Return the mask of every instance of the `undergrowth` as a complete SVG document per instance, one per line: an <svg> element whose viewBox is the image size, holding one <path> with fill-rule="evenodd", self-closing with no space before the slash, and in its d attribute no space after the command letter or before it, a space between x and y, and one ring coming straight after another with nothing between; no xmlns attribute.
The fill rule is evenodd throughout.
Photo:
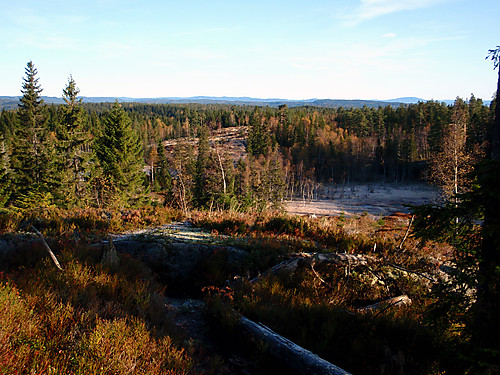
<svg viewBox="0 0 500 375"><path fill-rule="evenodd" d="M179 211L168 207L150 206L146 206L135 210L121 210L88 209L66 210L55 208L20 210L14 210L0 209L0 234L11 233L22 231L31 232L33 226L45 235L54 236L61 236L70 234L74 236L87 237L91 235L104 235L110 232L119 232L134 229L162 225L184 217Z"/></svg>
<svg viewBox="0 0 500 375"><path fill-rule="evenodd" d="M79 245L61 252L58 258L64 267L62 271L57 270L48 258L31 267L11 268L9 272L1 275L0 290L0 374L123 374L127 373L142 374L188 374L193 368L193 360L181 346L171 338L179 334L163 313L163 299L147 270L140 264L130 258L121 257L119 270L113 272L102 266L98 260L103 255L88 246Z"/></svg>
<svg viewBox="0 0 500 375"><path fill-rule="evenodd" d="M347 219L343 217L324 217L316 219L280 213L263 213L258 215L228 212L221 212L216 215L205 212L197 212L192 215L191 220L195 225L209 229L217 233L233 236L264 237L272 237L284 240L298 241L299 245L311 248L326 247L329 251L365 253L370 252L375 242L379 252L391 250L395 247L395 234L379 231L384 223L383 221L375 221L366 216L361 216ZM400 225L392 229L400 233L405 227Z"/></svg>
<svg viewBox="0 0 500 375"><path fill-rule="evenodd" d="M422 275L428 274L449 257L449 247L433 243L422 246L411 236L405 238L409 217L390 217L374 220L362 215L354 218L338 217L315 219L282 214L252 214L194 212L190 218L194 225L211 229L213 234L224 236L224 242L198 266L190 283L199 291L205 290L210 324L217 337L226 339L232 352L236 347L238 314L267 325L280 334L350 372L357 374L428 374L458 373L463 363L456 355L465 353L460 337L438 323L428 310L441 296ZM164 223L179 217L175 211L151 208L139 213L128 212L80 211L70 214L52 210L35 213L0 213L0 228L8 234L27 224L37 226L44 234L53 236L50 242L64 268L59 272L49 260L40 242L28 241L0 267L7 271L0 275L0 373L107 374L138 373L153 374L218 373L213 369L203 368L202 361L180 345L184 337L163 314L162 288L142 264L126 256L120 256L120 268L110 269L101 265L102 251L87 244L84 240L108 233ZM300 253L346 253L377 260L364 266L330 264L302 265L293 273L266 273L271 267ZM372 313L360 313L360 308L402 294L407 295L412 301L411 305L378 310ZM279 370L264 358L265 347L258 347L252 358L265 373L275 373ZM244 255L231 251L230 246L237 246ZM244 345L241 353L248 353Z"/></svg>
<svg viewBox="0 0 500 375"><path fill-rule="evenodd" d="M448 332L433 325L428 310L437 297L431 290L431 286L421 275L431 271L446 256L447 248L433 244L422 246L412 237L405 238L410 217L391 217L375 220L362 216L352 218L338 217L316 219L280 214L255 216L231 213L214 216L205 212L193 216L193 223L223 234L245 239L250 254L254 254L253 265L262 265L263 271L298 252L345 253L369 256L378 261L363 267L329 264L319 264L314 267L301 267L295 272L263 276L251 281L245 280L220 289L218 294L211 289L208 297L211 314L218 319L211 319L214 329L231 337L237 334L234 311L271 328L278 333L352 373L359 374L423 374L456 372L462 362L454 359L457 343ZM370 313L359 313L359 308L402 294L407 295L412 301L411 305L391 308ZM256 352L265 353L265 347ZM395 269L392 263L401 267Z"/></svg>

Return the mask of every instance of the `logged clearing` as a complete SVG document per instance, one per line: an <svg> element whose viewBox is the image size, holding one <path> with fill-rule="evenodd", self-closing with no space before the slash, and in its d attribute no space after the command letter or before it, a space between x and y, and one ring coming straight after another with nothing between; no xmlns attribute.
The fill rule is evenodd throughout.
<svg viewBox="0 0 500 375"><path fill-rule="evenodd" d="M390 184L355 184L351 185L335 185L325 186L322 190L317 199L295 199L286 202L286 211L291 214L326 216L335 216L343 214L350 216L366 213L375 217L385 216L398 212L408 213L409 209L406 205L417 205L433 203L438 201L439 197L437 189L431 186L423 184L410 184L406 185Z"/></svg>

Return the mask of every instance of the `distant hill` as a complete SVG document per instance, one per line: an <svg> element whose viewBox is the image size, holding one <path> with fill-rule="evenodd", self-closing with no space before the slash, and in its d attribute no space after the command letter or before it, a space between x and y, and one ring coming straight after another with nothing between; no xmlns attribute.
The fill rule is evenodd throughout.
<svg viewBox="0 0 500 375"><path fill-rule="evenodd" d="M286 105L290 107L307 106L314 106L332 108L337 108L341 107L348 108L375 107L391 105L395 107L405 103L399 102L393 102L377 100L354 100L332 99L319 99L291 100L275 98L268 99L245 97L220 97L196 96L192 97L138 98L120 97L82 97L83 102L91 103L112 102L116 100L120 102L130 102L150 104L185 104L189 103L208 104L222 104L237 105L277 107L281 105ZM19 97L7 96L0 96L0 108L11 109L17 108L19 101ZM44 101L49 104L60 104L64 103L63 98L51 97L43 97Z"/></svg>
<svg viewBox="0 0 500 375"><path fill-rule="evenodd" d="M109 97L82 97L83 102L92 103L113 102L117 100L120 102L131 102L149 104L186 104L190 103L205 104L220 104L277 107L284 104L289 107L308 106L313 106L329 108L361 108L365 106L372 108L389 105L395 107L407 104L412 104L420 102L426 102L425 99L414 97L403 97L394 99L384 100L338 99L315 99L293 100L274 98L267 99L246 97L226 97L196 96L194 97L173 97L151 98ZM13 109L17 108L20 96L0 96L0 109ZM43 97L44 101L49 104L60 104L65 103L61 97ZM447 105L452 105L455 100L443 100ZM485 101L485 105L489 105L489 101Z"/></svg>
<svg viewBox="0 0 500 375"><path fill-rule="evenodd" d="M19 101L19 97L7 96L0 96L0 109L4 109L2 108L8 109L12 109L17 108Z"/></svg>
<svg viewBox="0 0 500 375"><path fill-rule="evenodd" d="M400 97L402 98L390 99L385 101L393 103L394 102L408 104L415 104L419 102L426 102L427 100L421 98L413 97Z"/></svg>

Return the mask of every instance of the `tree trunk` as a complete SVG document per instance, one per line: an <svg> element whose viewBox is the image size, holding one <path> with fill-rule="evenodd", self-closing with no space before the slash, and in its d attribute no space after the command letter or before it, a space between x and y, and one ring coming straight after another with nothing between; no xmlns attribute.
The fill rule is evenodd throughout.
<svg viewBox="0 0 500 375"><path fill-rule="evenodd" d="M497 89L495 103L495 117L494 121L492 142L491 151L491 159L496 161L500 161L500 65L498 68L499 73L497 85Z"/></svg>
<svg viewBox="0 0 500 375"><path fill-rule="evenodd" d="M275 275L281 272L292 273L302 266L306 266L310 267L323 262L341 265L358 266L367 266L369 262L379 262L373 257L368 255L339 253L296 253L292 259L286 260L272 267L262 274L249 281L252 283L258 281L269 275Z"/></svg>
<svg viewBox="0 0 500 375"><path fill-rule="evenodd" d="M224 198L226 197L227 185L226 180L225 173L219 151L216 145L215 144L215 140L214 142L215 148L219 163L223 185L223 192Z"/></svg>
<svg viewBox="0 0 500 375"><path fill-rule="evenodd" d="M261 323L256 323L242 316L238 323L239 328L252 339L263 344L269 354L273 357L282 362L286 368L282 373L289 373L290 370L298 374L311 375L348 375L348 372L319 357L310 351L305 349L280 335L276 333Z"/></svg>

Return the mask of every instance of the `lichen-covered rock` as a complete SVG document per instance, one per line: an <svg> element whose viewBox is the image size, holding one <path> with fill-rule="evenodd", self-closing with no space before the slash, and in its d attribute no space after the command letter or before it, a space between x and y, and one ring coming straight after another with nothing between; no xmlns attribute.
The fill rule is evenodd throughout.
<svg viewBox="0 0 500 375"><path fill-rule="evenodd" d="M213 254L224 253L225 260L230 267L238 268L246 258L247 252L236 248L218 245L187 242L176 242L170 243L160 240L156 241L149 239L147 242L140 239L124 239L112 241L118 253L129 255L143 262L155 272L171 291L189 290L193 288L192 282L199 276L198 274L203 265Z"/></svg>

